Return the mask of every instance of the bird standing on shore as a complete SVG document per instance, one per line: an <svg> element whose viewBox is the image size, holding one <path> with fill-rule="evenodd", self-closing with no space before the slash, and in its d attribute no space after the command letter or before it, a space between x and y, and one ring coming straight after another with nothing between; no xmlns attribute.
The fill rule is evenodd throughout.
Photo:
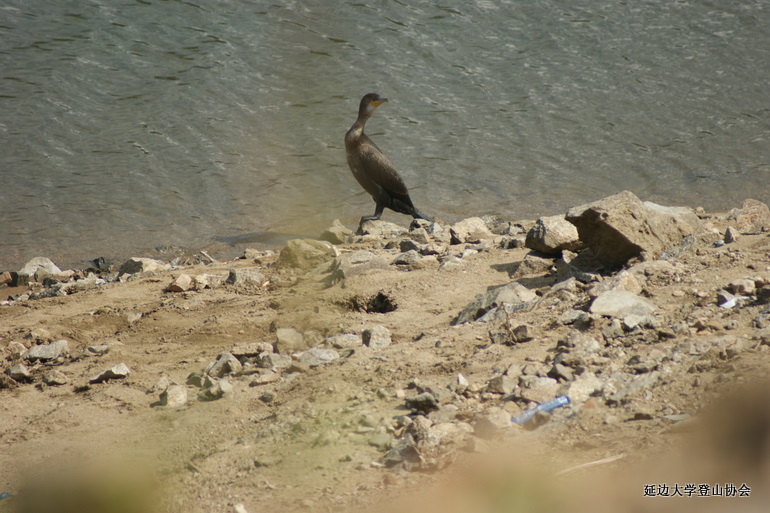
<svg viewBox="0 0 770 513"><path fill-rule="evenodd" d="M360 225L369 220L379 220L386 207L394 211L432 222L432 219L415 208L409 196L408 190L403 180L389 159L364 132L365 123L371 116L377 107L389 100L374 93L364 95L360 103L358 116L355 122L345 135L345 144L348 164L354 176L359 183L373 198L376 204L375 214L371 216L363 216L360 221Z"/></svg>

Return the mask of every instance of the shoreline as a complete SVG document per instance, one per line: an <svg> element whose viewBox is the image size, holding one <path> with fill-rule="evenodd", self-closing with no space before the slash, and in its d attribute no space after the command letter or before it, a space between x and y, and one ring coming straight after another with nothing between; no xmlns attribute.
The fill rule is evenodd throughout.
<svg viewBox="0 0 770 513"><path fill-rule="evenodd" d="M750 199L727 215L646 203L627 192L525 224L493 218L468 218L451 225L416 222L410 229L388 222L366 223L362 237L336 222L318 239L292 239L279 250L247 249L239 259L212 261L201 251L176 264L139 258L117 263L114 269L57 282L51 273L31 276L41 283L0 304L0 433L0 482L21 495L56 490L59 482L87 496L103 489L89 473L30 482L23 476L43 470L50 458L77 454L139 458L139 473L158 476L164 492L150 513L274 510L351 511L425 493L451 476L462 478L462 470L475 461L483 470L477 476L518 479L535 467L545 480L557 473L580 474L587 461L597 463L634 490L633 497L601 494L593 478L588 499L555 491L556 501L617 500L616 512L642 497L644 480L634 472L641 465L661 461L668 472L655 476L656 482L696 482L696 469L726 469L720 474L698 473L697 482L747 484L758 505L764 500L762 464L740 459L742 472L732 472L717 449L724 432L743 449L761 442L738 435L743 426L761 421L763 411L736 400L718 406L726 423L712 433L709 409L717 397L766 377L770 358L770 208ZM130 486L125 466L113 461L101 477ZM694 432L710 442L699 445L699 455L686 452ZM537 405L566 396L553 411L537 411ZM509 451L530 470L510 468ZM760 388L755 404L766 404L770 389ZM545 501L533 486L532 501ZM401 511L427 511L412 505Z"/></svg>

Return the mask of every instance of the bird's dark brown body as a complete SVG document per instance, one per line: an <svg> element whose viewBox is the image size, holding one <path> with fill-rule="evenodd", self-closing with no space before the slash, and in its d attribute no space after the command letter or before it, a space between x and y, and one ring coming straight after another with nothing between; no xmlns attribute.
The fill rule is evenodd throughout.
<svg viewBox="0 0 770 513"><path fill-rule="evenodd" d="M369 93L363 97L360 104L358 118L345 136L345 144L348 164L354 176L359 183L373 198L376 204L375 214L371 216L365 216L361 218L361 222L380 219L382 212L386 208L421 219L433 221L415 208L409 195L408 190L403 180L389 159L364 132L364 125L376 108L387 100L374 93Z"/></svg>

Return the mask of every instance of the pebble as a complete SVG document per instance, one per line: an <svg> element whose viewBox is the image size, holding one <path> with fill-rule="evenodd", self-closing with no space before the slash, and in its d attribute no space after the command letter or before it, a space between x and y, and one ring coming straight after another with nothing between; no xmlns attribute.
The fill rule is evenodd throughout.
<svg viewBox="0 0 770 513"><path fill-rule="evenodd" d="M338 352L332 349L327 349L315 347L302 353L299 358L300 363L313 367L327 364L340 358L340 356Z"/></svg>
<svg viewBox="0 0 770 513"><path fill-rule="evenodd" d="M14 380L18 382L27 382L32 380L32 376L28 368L22 363L17 363L19 364L14 365L8 369L7 374Z"/></svg>
<svg viewBox="0 0 770 513"><path fill-rule="evenodd" d="M326 339L328 344L337 349L346 349L355 348L363 345L363 339L357 334L349 333L347 334L342 334L329 337Z"/></svg>
<svg viewBox="0 0 770 513"><path fill-rule="evenodd" d="M24 354L23 358L30 361L47 361L54 360L64 355L69 353L68 342L62 339L48 344L41 344L33 346Z"/></svg>
<svg viewBox="0 0 770 513"><path fill-rule="evenodd" d="M261 286L266 280L265 275L261 272L255 269L238 268L234 269L230 269L228 277L225 281L225 283L233 285L252 285Z"/></svg>
<svg viewBox="0 0 770 513"><path fill-rule="evenodd" d="M219 378L232 373L237 373L241 371L243 367L237 358L230 353L226 352L219 355L217 360L213 362L206 368L205 373L215 377Z"/></svg>
<svg viewBox="0 0 770 513"><path fill-rule="evenodd" d="M417 413L428 413L439 409L439 404L435 397L431 394L427 392L424 392L412 398L407 398L405 402L407 408Z"/></svg>
<svg viewBox="0 0 770 513"><path fill-rule="evenodd" d="M642 316L648 316L653 314L658 309L656 305L650 301L625 290L611 290L602 293L594 299L590 308L590 312L595 314L618 318L622 318L634 314Z"/></svg>
<svg viewBox="0 0 770 513"><path fill-rule="evenodd" d="M97 383L101 383L108 380L115 379L121 379L126 377L130 374L130 370L125 363L121 363L89 379L89 383L95 384Z"/></svg>
<svg viewBox="0 0 770 513"><path fill-rule="evenodd" d="M52 370L43 375L43 381L46 385L53 386L59 386L67 384L69 381L68 377L62 372L58 370Z"/></svg>
<svg viewBox="0 0 770 513"><path fill-rule="evenodd" d="M171 292L183 292L187 291L192 287L193 281L192 277L186 274L182 274L177 277L167 286L166 291Z"/></svg>
<svg viewBox="0 0 770 513"><path fill-rule="evenodd" d="M177 408L186 405L188 400L188 392L186 387L182 385L170 384L160 395L160 399L161 405L171 408Z"/></svg>
<svg viewBox="0 0 770 513"><path fill-rule="evenodd" d="M380 349L389 346L391 343L391 333L389 329L381 325L374 325L362 331L362 338L363 344L373 349Z"/></svg>

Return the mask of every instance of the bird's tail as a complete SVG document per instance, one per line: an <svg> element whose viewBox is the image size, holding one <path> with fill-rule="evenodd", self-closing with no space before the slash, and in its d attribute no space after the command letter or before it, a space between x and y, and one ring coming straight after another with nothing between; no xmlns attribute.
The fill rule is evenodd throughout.
<svg viewBox="0 0 770 513"><path fill-rule="evenodd" d="M415 209L413 214L412 214L414 218L417 218L425 220L432 223L435 221L430 217L416 209Z"/></svg>

